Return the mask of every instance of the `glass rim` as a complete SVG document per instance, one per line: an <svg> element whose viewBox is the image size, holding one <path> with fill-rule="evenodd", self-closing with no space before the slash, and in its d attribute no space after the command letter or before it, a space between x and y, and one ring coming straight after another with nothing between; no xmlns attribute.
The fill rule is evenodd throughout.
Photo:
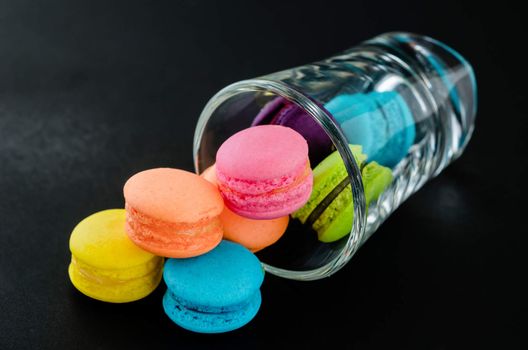
<svg viewBox="0 0 528 350"><path fill-rule="evenodd" d="M301 108L320 125L331 140L342 158L349 176L352 193L354 216L352 228L347 241L339 254L331 261L320 267L309 270L289 270L273 266L263 262L262 264L265 270L280 277L297 280L315 280L330 276L344 266L351 258L362 243L366 226L366 207L364 189L360 170L351 151L347 140L340 128L335 122L328 111L321 107L312 99L303 93L281 81L262 78L239 81L227 86L215 94L208 102L202 111L196 126L193 143L193 156L195 172L199 173L198 155L203 135L208 122L216 109L227 100L240 93L255 92L269 92L293 102Z"/></svg>

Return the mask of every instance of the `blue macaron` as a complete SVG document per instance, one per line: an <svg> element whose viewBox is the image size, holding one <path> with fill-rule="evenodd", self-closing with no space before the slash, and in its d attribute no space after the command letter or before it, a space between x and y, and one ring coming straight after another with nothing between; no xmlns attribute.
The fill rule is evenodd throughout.
<svg viewBox="0 0 528 350"><path fill-rule="evenodd" d="M259 309L261 302L260 288L264 277L264 272L260 263L256 256L247 249L239 244L223 240L215 249L203 255L186 259L168 259L164 268L164 279L168 288L163 299L163 306L166 313L173 322L188 330L201 333L219 333L234 330L243 326L253 319Z"/></svg>
<svg viewBox="0 0 528 350"><path fill-rule="evenodd" d="M337 96L328 102L325 107L333 116L346 136L349 143L362 145L363 151L368 157L369 161L375 161L384 166L393 167L399 163L407 154L415 139L416 134L415 123L412 113L404 99L396 91L378 92L373 91L367 94L344 94Z"/></svg>

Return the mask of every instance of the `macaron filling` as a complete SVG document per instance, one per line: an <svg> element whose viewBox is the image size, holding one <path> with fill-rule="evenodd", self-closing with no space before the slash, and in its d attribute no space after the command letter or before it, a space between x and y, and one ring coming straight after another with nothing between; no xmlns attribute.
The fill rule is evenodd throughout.
<svg viewBox="0 0 528 350"><path fill-rule="evenodd" d="M174 248L179 250L192 251L200 251L212 241L217 240L219 244L222 237L222 226L219 217L208 218L192 223L176 223L155 219L141 212L126 204L125 208L127 212L126 227L127 233L137 245L142 246L142 242L148 242L148 250L159 249L160 256L166 252L168 248Z"/></svg>
<svg viewBox="0 0 528 350"><path fill-rule="evenodd" d="M323 213L340 194L344 191L346 187L350 185L350 181L348 177L340 182L324 199L320 202L310 214L306 220L305 224L312 226L320 217Z"/></svg>
<svg viewBox="0 0 528 350"><path fill-rule="evenodd" d="M166 313L173 322L182 327L191 331L203 333L220 333L234 330L247 324L257 313L261 304L261 297L260 293L256 293L247 303L239 304L240 307L231 311L217 312L211 312L208 308L191 309L180 303L176 300L167 292L163 298L163 306Z"/></svg>
<svg viewBox="0 0 528 350"><path fill-rule="evenodd" d="M84 279L89 280L95 283L107 285L127 283L132 280L142 278L150 275L154 276L160 274L162 270L163 258L155 256L148 263L124 269L102 269L94 267L80 260L72 255L71 261L71 265Z"/></svg>
<svg viewBox="0 0 528 350"><path fill-rule="evenodd" d="M275 215L283 212L285 205L290 206L290 212L293 205L295 210L302 206L308 199L310 195L313 181L310 165L308 159L296 176L286 176L276 179L253 182L247 180L235 179L228 177L217 168L217 175L219 184L219 188L225 201L225 205L235 212L242 214L246 213L250 217L258 217L259 213Z"/></svg>
<svg viewBox="0 0 528 350"><path fill-rule="evenodd" d="M234 313L247 308L257 300L260 299L260 291L256 290L248 299L236 304L218 306L197 304L197 303L177 297L174 293L169 290L168 293L169 297L173 300L177 308L182 308L194 312L204 314L225 314Z"/></svg>
<svg viewBox="0 0 528 350"><path fill-rule="evenodd" d="M216 174L219 186L223 192L231 192L243 195L254 195L267 194L279 192L284 192L289 190L300 184L311 175L311 170L309 161L307 158L306 161L295 169L289 174L285 174L278 178L253 180L249 179L242 179L230 176L217 165L216 168Z"/></svg>
<svg viewBox="0 0 528 350"><path fill-rule="evenodd" d="M74 286L82 293L92 298L108 302L121 303L134 301L143 298L152 292L159 284L162 278L163 260L161 257L155 257L154 261L150 262L145 266L139 266L132 268L111 270L99 269L86 264L73 257L69 266L68 271L71 280ZM150 272L146 270L150 268Z"/></svg>

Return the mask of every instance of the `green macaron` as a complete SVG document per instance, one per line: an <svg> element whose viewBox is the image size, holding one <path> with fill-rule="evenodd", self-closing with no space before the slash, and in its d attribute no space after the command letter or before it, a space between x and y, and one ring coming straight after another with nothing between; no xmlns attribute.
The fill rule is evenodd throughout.
<svg viewBox="0 0 528 350"><path fill-rule="evenodd" d="M334 242L349 234L352 228L354 212L351 187L347 171L339 153L335 151L321 162L313 171L314 180L312 194L306 205L293 213L292 217L300 220L303 224L310 225L317 232L319 240L323 242ZM365 163L368 156L362 153L362 147L357 145L349 145L356 162L360 166L364 188L367 208L388 186L392 180L392 173L390 169L373 162Z"/></svg>

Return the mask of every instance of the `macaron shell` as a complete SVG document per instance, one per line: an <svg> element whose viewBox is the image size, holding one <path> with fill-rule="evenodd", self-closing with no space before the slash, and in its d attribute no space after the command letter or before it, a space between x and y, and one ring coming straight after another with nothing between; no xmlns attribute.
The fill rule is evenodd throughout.
<svg viewBox="0 0 528 350"><path fill-rule="evenodd" d="M373 154L370 160L378 162L378 163L389 167L393 167L406 156L415 139L416 133L415 122L413 118L412 113L406 103L400 95L393 91L388 92L375 94L376 102L380 107L384 116L385 124L385 128L389 130L385 145L378 150L376 154Z"/></svg>
<svg viewBox="0 0 528 350"><path fill-rule="evenodd" d="M351 231L353 223L354 213L351 189L349 185L323 212L313 225L314 230L318 233L318 239L323 242L333 242L338 240L349 234Z"/></svg>
<svg viewBox="0 0 528 350"><path fill-rule="evenodd" d="M183 328L194 332L203 333L219 333L231 331L239 328L245 325L253 319L259 310L261 303L261 296L260 292L255 293L253 297L248 301L244 307L234 311L218 313L202 312L198 312L184 307L171 297L170 293L166 292L163 298L163 307L165 312L172 321Z"/></svg>
<svg viewBox="0 0 528 350"><path fill-rule="evenodd" d="M123 269L138 266L147 263L153 259L154 255L139 248L127 237L125 230L125 209L109 209L91 215L84 219L73 229L69 243L72 254L82 261L92 266L102 269Z"/></svg>
<svg viewBox="0 0 528 350"><path fill-rule="evenodd" d="M266 220L255 220L246 218L236 214L226 207L220 216L224 230L224 238L238 243L244 246L254 252L261 250L279 240L287 229L289 221L288 215L276 219Z"/></svg>
<svg viewBox="0 0 528 350"><path fill-rule="evenodd" d="M215 164L214 164L205 169L200 175L202 177L209 182L215 186L219 185L218 184L216 176L216 173Z"/></svg>
<svg viewBox="0 0 528 350"><path fill-rule="evenodd" d="M248 250L239 244L223 240L214 250L203 255L187 259L167 259L164 270L164 279L169 290L181 300L185 300L191 304L200 305L202 309L224 307L246 303L259 289L264 277L264 272L258 259Z"/></svg>
<svg viewBox="0 0 528 350"><path fill-rule="evenodd" d="M288 177L294 177L303 171L308 158L308 144L301 135L290 128L276 125L263 125L249 128L241 131L233 135L224 142L218 150L216 157L216 167L218 178L223 183L220 173L229 179L248 181L270 180L274 181Z"/></svg>
<svg viewBox="0 0 528 350"><path fill-rule="evenodd" d="M389 168L382 166L375 162L370 162L363 168L362 173L363 185L364 183L365 198L367 206L378 199L378 198L386 189L392 181L393 177L392 173Z"/></svg>
<svg viewBox="0 0 528 350"><path fill-rule="evenodd" d="M177 169L165 168L158 168L140 172L131 177L124 186L124 195L127 204L143 214L158 220L173 223L191 223L218 216L224 208L223 200L217 189L207 181L193 173Z"/></svg>
<svg viewBox="0 0 528 350"><path fill-rule="evenodd" d="M264 105L252 122L251 126L256 126L266 124L271 124L273 121L273 119L281 110L286 104L288 101L281 97L275 97Z"/></svg>

